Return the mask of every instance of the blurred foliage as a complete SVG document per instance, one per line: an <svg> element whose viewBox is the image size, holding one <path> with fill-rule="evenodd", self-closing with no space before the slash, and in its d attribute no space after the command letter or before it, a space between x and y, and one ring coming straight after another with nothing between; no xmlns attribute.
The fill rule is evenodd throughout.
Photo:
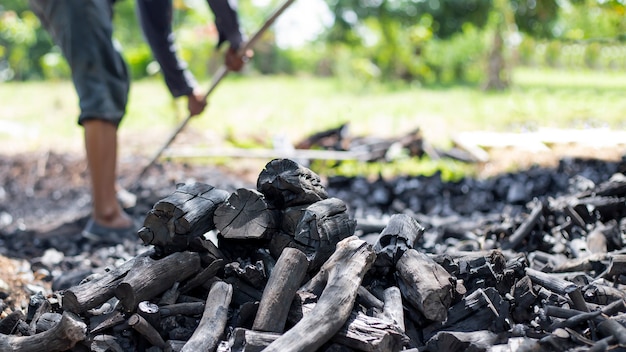
<svg viewBox="0 0 626 352"><path fill-rule="evenodd" d="M478 84L485 79L487 57L493 44L494 32L502 31L505 42L505 56L510 65L517 64L556 67L584 67L598 69L624 69L626 59L622 43L626 29L626 8L623 0L501 0L512 11L511 20L502 10L503 6L493 0L324 0L335 20L317 40L296 48L279 48L273 29L268 30L255 47L255 56L245 71L261 74L311 74L324 76L333 75L340 77L347 84L359 88L378 82L405 82L421 85L467 83ZM0 6L0 80L63 79L69 77L69 68L24 0L4 0ZM174 27L179 53L199 80L207 80L221 63L223 53L216 48L217 37L212 14L204 0L174 0ZM137 20L134 1L118 1L115 6L114 25L116 39L121 45L133 79L159 74L159 70L145 41ZM245 33L253 33L279 4L281 0L239 1L240 22ZM506 16L507 27L497 27L503 22L492 19Z"/></svg>
<svg viewBox="0 0 626 352"><path fill-rule="evenodd" d="M537 37L553 37L553 27L557 19L559 9L558 0L509 0L514 13L515 21L520 31L530 34Z"/></svg>
<svg viewBox="0 0 626 352"><path fill-rule="evenodd" d="M409 157L381 162L366 162L353 160L341 161L340 162L319 160L312 161L309 167L316 172L328 176L326 177L339 176L355 177L360 176L372 178L376 177L391 178L401 175L418 175L430 177L433 176L438 176L445 182L457 182L466 177L476 176L476 166L470 163L466 163L452 159L447 158L437 159L432 159L427 156L421 157Z"/></svg>
<svg viewBox="0 0 626 352"><path fill-rule="evenodd" d="M24 80L42 77L43 71L39 64L41 57L50 51L52 47L44 34L37 30L39 27L39 22L35 15L28 8L25 1L11 0L3 0L3 4L0 5L0 81L4 81L13 79L18 80Z"/></svg>

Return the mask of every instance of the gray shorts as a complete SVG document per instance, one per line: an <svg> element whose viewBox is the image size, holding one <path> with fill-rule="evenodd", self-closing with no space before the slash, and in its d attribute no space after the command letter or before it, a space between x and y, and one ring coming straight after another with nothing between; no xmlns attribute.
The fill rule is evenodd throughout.
<svg viewBox="0 0 626 352"><path fill-rule="evenodd" d="M73 82L79 99L80 113L78 123L80 124L89 119L99 119L112 122L117 126L125 114L128 96L130 81L126 64L112 39L112 0L30 0L30 6L40 19L43 25L50 34L54 42L59 46L71 69Z"/></svg>

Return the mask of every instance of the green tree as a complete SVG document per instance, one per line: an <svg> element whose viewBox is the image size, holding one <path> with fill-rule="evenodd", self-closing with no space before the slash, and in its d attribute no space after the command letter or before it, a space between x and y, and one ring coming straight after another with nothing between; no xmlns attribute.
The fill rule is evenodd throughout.
<svg viewBox="0 0 626 352"><path fill-rule="evenodd" d="M428 81L438 76L439 69L428 68L428 62L433 62L424 56L428 41L449 39L464 32L468 24L479 29L487 23L487 14L492 6L492 0L433 0L423 1L401 0L328 0L329 7L334 15L335 21L324 38L330 45L348 46L358 57L358 67L368 67L372 65L379 68L382 78ZM458 71L456 63L451 63L453 71ZM370 65L364 64L363 60L370 60Z"/></svg>
<svg viewBox="0 0 626 352"><path fill-rule="evenodd" d="M46 35L39 30L40 24L37 18L29 9L25 1L9 0L5 0L0 7L0 81L11 80L11 79L22 80L41 77L43 75L43 71L39 63L44 55L51 50L52 45Z"/></svg>

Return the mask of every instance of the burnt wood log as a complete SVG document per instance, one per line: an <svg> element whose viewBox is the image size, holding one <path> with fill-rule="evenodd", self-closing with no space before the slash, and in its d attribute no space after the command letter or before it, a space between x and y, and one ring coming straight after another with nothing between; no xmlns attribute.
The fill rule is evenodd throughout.
<svg viewBox="0 0 626 352"><path fill-rule="evenodd" d="M291 160L287 159L274 159L265 165L257 180L257 190L264 194L268 200L272 203L279 209L300 205L307 205L328 198L326 190L323 186L319 175Z"/></svg>
<svg viewBox="0 0 626 352"><path fill-rule="evenodd" d="M138 314L154 327L158 327L160 323L161 319L160 309L158 305L148 301L140 302L137 308L137 314Z"/></svg>
<svg viewBox="0 0 626 352"><path fill-rule="evenodd" d="M598 223L595 227L588 232L586 238L586 243L591 253L598 254L607 253L611 244L609 241L611 240L610 233L615 231L616 228L615 223L613 226L607 225L606 227L603 223Z"/></svg>
<svg viewBox="0 0 626 352"><path fill-rule="evenodd" d="M21 310L17 310L10 313L0 320L0 335L8 335L13 334L20 321L25 321L26 317Z"/></svg>
<svg viewBox="0 0 626 352"><path fill-rule="evenodd" d="M478 331L467 332L445 331L439 332L428 341L426 345L429 351L489 351L491 347L499 343L502 339L496 334L487 330L476 330Z"/></svg>
<svg viewBox="0 0 626 352"><path fill-rule="evenodd" d="M228 308L231 302L233 293L233 287L225 282L216 282L211 288L207 298L204 312L197 328L191 337L180 352L214 351L217 347L226 327L228 316Z"/></svg>
<svg viewBox="0 0 626 352"><path fill-rule="evenodd" d="M533 229L540 222L540 218L544 210L543 203L537 203L533 208L530 214L512 235L507 238L507 241L502 244L502 249L506 250L508 249L512 249L516 247L523 242Z"/></svg>
<svg viewBox="0 0 626 352"><path fill-rule="evenodd" d="M609 257L607 253L596 253L580 258L570 259L558 264L558 265L551 269L551 272L561 273L564 272L571 272L580 271L589 272L594 271L599 272L606 267L604 263Z"/></svg>
<svg viewBox="0 0 626 352"><path fill-rule="evenodd" d="M425 340L429 340L433 336L439 331L447 331L468 332L480 330L489 330L498 333L505 331L507 324L509 305L499 294L494 288L490 287L485 289L478 289L464 297L460 302L451 307L448 313L448 319L444 322L436 322L424 328L422 332Z"/></svg>
<svg viewBox="0 0 626 352"><path fill-rule="evenodd" d="M257 302L261 300L263 294L263 290L254 287L248 284L242 280L236 277L231 276L224 279L223 281L232 285L233 287L233 302L239 305L242 305L248 302Z"/></svg>
<svg viewBox="0 0 626 352"><path fill-rule="evenodd" d="M264 351L269 352L302 351L300 352L315 351L337 333L349 318L361 281L375 259L375 255L369 244L353 236L345 239L338 243L335 253L324 263L319 272L300 290L314 294L319 297L315 308L294 326L269 345Z"/></svg>
<svg viewBox="0 0 626 352"><path fill-rule="evenodd" d="M617 321L612 319L605 319L604 321L600 322L597 326L599 332L605 336L611 336L615 338L618 342L621 348L622 347L626 346L626 327L625 327Z"/></svg>
<svg viewBox="0 0 626 352"><path fill-rule="evenodd" d="M123 351L123 349L118 342L115 336L102 334L100 335L94 336L91 342L88 347L90 351Z"/></svg>
<svg viewBox="0 0 626 352"><path fill-rule="evenodd" d="M153 326L139 314L133 314L128 320L128 325L142 335L147 341L153 345L164 349L166 346L165 342L158 332L154 326Z"/></svg>
<svg viewBox="0 0 626 352"><path fill-rule="evenodd" d="M278 333L256 331L238 327L233 330L228 342L228 349L225 351L234 352L259 352L276 340L281 335Z"/></svg>
<svg viewBox="0 0 626 352"><path fill-rule="evenodd" d="M601 305L606 305L613 302L626 299L626 292L622 289L602 284L598 282L594 282L588 285L587 285L582 288L582 292L586 302L593 303Z"/></svg>
<svg viewBox="0 0 626 352"><path fill-rule="evenodd" d="M48 352L65 351L74 347L77 343L86 339L86 324L77 316L69 312L64 312L58 324L46 331L34 335L28 336L0 335L0 351L31 352Z"/></svg>
<svg viewBox="0 0 626 352"><path fill-rule="evenodd" d="M560 278L551 274L541 272L531 268L525 268L526 275L530 277L533 282L559 294L568 296L571 300L574 308L583 311L588 312L589 310L588 306L587 306L579 286L569 281Z"/></svg>
<svg viewBox="0 0 626 352"><path fill-rule="evenodd" d="M512 317L519 322L530 320L533 316L533 305L537 299L537 295L534 290L531 279L527 276L524 276L516 282L513 288L514 307L512 311Z"/></svg>
<svg viewBox="0 0 626 352"><path fill-rule="evenodd" d="M592 197L579 199L577 203L584 206L588 209L594 214L596 214L605 219L610 219L621 218L625 210L624 203L626 202L626 198L622 197L598 196L594 196Z"/></svg>
<svg viewBox="0 0 626 352"><path fill-rule="evenodd" d="M614 254L609 256L609 262L608 266L602 276L607 278L609 277L613 277L624 274L626 273L626 254Z"/></svg>
<svg viewBox="0 0 626 352"><path fill-rule="evenodd" d="M258 290L262 290L266 286L267 278L267 274L265 270L263 261L260 260L253 263L246 260L241 262L237 261L226 264L224 271L225 277L236 277L240 279Z"/></svg>
<svg viewBox="0 0 626 352"><path fill-rule="evenodd" d="M256 317L253 324L253 330L268 332L282 333L284 329L291 304L297 290L301 285L305 277L308 266L308 261L305 254L294 248L286 248L278 260L271 274L260 301Z"/></svg>
<svg viewBox="0 0 626 352"><path fill-rule="evenodd" d="M574 195L575 197L579 198L583 198L595 196L611 196L615 197L626 196L626 178L624 178L623 174L616 174L608 180L603 182L588 190L582 191Z"/></svg>
<svg viewBox="0 0 626 352"><path fill-rule="evenodd" d="M397 325L400 331L405 332L404 313L400 288L392 286L384 290L384 302L383 311L378 316L379 318L390 321Z"/></svg>
<svg viewBox="0 0 626 352"><path fill-rule="evenodd" d="M390 218L388 223L379 235L374 247L377 257L375 266L388 267L393 268L407 250L412 249L415 242L419 240L424 232L424 227L419 224L414 218L404 214L393 214Z"/></svg>
<svg viewBox="0 0 626 352"><path fill-rule="evenodd" d="M230 195L226 201L219 205L215 211L214 216L215 226L225 238L234 239L267 239L277 230L277 211L271 208L265 200L263 194L255 190L240 188Z"/></svg>
<svg viewBox="0 0 626 352"><path fill-rule="evenodd" d="M195 276L187 281L184 286L180 288L180 293L184 294L197 287L202 285L210 279L214 277L219 271L224 268L225 261L221 259L216 259L199 273Z"/></svg>
<svg viewBox="0 0 626 352"><path fill-rule="evenodd" d="M157 260L148 257L144 257L138 260L126 276L115 289L115 296L119 299L122 306L127 312L134 311L138 304L142 301L149 300L168 290L174 283L187 278L197 273L201 268L199 255L195 252L177 252Z"/></svg>
<svg viewBox="0 0 626 352"><path fill-rule="evenodd" d="M369 309L374 308L382 311L385 303L379 299L374 295L366 288L362 286L360 286L357 292L357 302L365 307Z"/></svg>
<svg viewBox="0 0 626 352"><path fill-rule="evenodd" d="M447 316L447 311L450 306L453 299L453 291L456 284L451 275L441 266L428 256L414 249L410 249L405 252L397 263L396 267L399 287L405 300L414 307L428 319L435 321L445 321Z"/></svg>
<svg viewBox="0 0 626 352"><path fill-rule="evenodd" d="M31 326L34 323L34 329L31 327L31 330L33 330L33 334L42 333L40 332L46 331L52 328L59 323L62 318L62 314L49 312L41 314L38 319L31 322Z"/></svg>
<svg viewBox="0 0 626 352"><path fill-rule="evenodd" d="M152 244L166 254L187 249L195 237L201 236L216 228L213 219L216 208L228 198L229 192L201 183L179 184L173 193L156 203L146 216L143 226L138 233L144 244Z"/></svg>
<svg viewBox="0 0 626 352"><path fill-rule="evenodd" d="M40 292L39 294L31 297L29 307L29 315L26 317L29 318L30 316L30 330L31 334L34 334L42 330L37 331L39 324L39 319L44 315L48 314L48 313L52 314L52 307L49 301L44 299ZM30 313L35 306L37 307L32 315ZM41 322L45 325L50 325L49 323ZM38 305L38 306L33 304L36 300ZM57 322L62 317L58 316Z"/></svg>
<svg viewBox="0 0 626 352"><path fill-rule="evenodd" d="M163 305L167 305L176 303L180 295L179 286L180 288L180 282L176 281L171 287L162 294L158 302L158 305L162 306Z"/></svg>
<svg viewBox="0 0 626 352"><path fill-rule="evenodd" d="M137 262L139 262L154 254L154 250L151 249L127 261L118 267L104 273L98 278L86 282L70 288L62 293L62 305L64 310L79 314L98 306L104 303L115 296L115 289Z"/></svg>
<svg viewBox="0 0 626 352"><path fill-rule="evenodd" d="M381 160L388 161L395 158L394 150L403 149L407 151L410 156L422 156L426 153L433 159L439 159L440 155L430 144L424 141L420 128L416 128L399 137L394 137L386 139L367 137L354 138L350 144L350 150L366 152L369 156L368 161L377 161Z"/></svg>
<svg viewBox="0 0 626 352"><path fill-rule="evenodd" d="M400 326L395 322L366 315L360 312L353 311L346 323L332 338L333 342L348 346L359 351L374 352L393 352L400 351L408 343L409 339L403 332Z"/></svg>
<svg viewBox="0 0 626 352"><path fill-rule="evenodd" d="M165 317L178 315L195 316L199 316L204 312L205 308L205 301L200 301L198 302L192 302L176 303L171 305L163 306L159 307L160 315L161 317Z"/></svg>
<svg viewBox="0 0 626 352"><path fill-rule="evenodd" d="M89 333L95 335L100 333L106 330L125 323L127 321L124 313L116 310L100 317L96 320L93 316L90 322L90 327L92 327Z"/></svg>
<svg viewBox="0 0 626 352"><path fill-rule="evenodd" d="M294 241L299 245L295 246L306 253L310 261L309 268L309 272L315 272L333 253L338 242L354 234L356 223L353 219L350 219L347 210L346 204L337 198L329 198L310 205L304 209L298 222L293 230Z"/></svg>

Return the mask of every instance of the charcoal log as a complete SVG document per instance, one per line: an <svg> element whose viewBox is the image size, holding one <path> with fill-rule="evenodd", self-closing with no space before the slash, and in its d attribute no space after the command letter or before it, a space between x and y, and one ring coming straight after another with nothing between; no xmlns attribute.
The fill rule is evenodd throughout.
<svg viewBox="0 0 626 352"><path fill-rule="evenodd" d="M412 249L415 242L420 239L425 229L413 218L404 214L395 214L391 216L387 225L380 234L374 246L374 249L377 255L376 266L389 267L394 267L400 259L406 250Z"/></svg>
<svg viewBox="0 0 626 352"><path fill-rule="evenodd" d="M502 249L512 249L516 247L523 242L540 221L544 208L543 204L539 203L533 206L533 208L530 214L522 223L519 227L512 235L507 238L507 241L502 244Z"/></svg>
<svg viewBox="0 0 626 352"><path fill-rule="evenodd" d="M179 184L173 193L156 203L146 216L143 226L139 231L139 236L146 245L151 244L161 250L166 254L187 249L195 238L203 235L211 230L215 229L214 219L214 213L218 206L228 198L229 192L202 183L196 182L185 184Z"/></svg>
<svg viewBox="0 0 626 352"><path fill-rule="evenodd" d="M401 326L394 321L379 318L366 315L362 313L353 311L345 325L333 336L332 341L355 349L359 351L376 352L395 352L399 351L408 344L409 339L404 333Z"/></svg>
<svg viewBox="0 0 626 352"><path fill-rule="evenodd" d="M281 334L276 333L256 331L238 327L234 329L228 342L228 351L247 352L260 352L278 338Z"/></svg>
<svg viewBox="0 0 626 352"><path fill-rule="evenodd" d="M217 282L212 286L207 298L205 310L198 326L191 337L180 352L214 351L217 347L226 327L228 315L228 308L231 302L233 291L233 287L227 283L221 282Z"/></svg>
<svg viewBox="0 0 626 352"><path fill-rule="evenodd" d="M276 208L280 209L300 205L307 205L328 198L326 190L321 183L319 175L291 160L287 159L274 159L268 163L259 175L257 182L257 190L264 194L269 201L274 204Z"/></svg>
<svg viewBox="0 0 626 352"><path fill-rule="evenodd" d="M356 223L353 219L350 219L344 202L336 198L329 198L324 200L314 203L301 210L299 218L293 229L291 229L293 235L294 247L298 248L305 252L309 258L309 272L315 272L332 255L338 242L354 234Z"/></svg>
<svg viewBox="0 0 626 352"><path fill-rule="evenodd" d="M429 351L472 351L476 352L483 351L489 351L492 346L500 342L501 338L496 334L487 330L476 330L478 331L466 332L444 331L439 332L428 341L426 345Z"/></svg>
<svg viewBox="0 0 626 352"><path fill-rule="evenodd" d="M216 275L218 271L223 269L225 264L224 260L220 259L216 259L199 273L185 283L183 287L181 287L179 293L184 294L197 287L202 285L208 281Z"/></svg>
<svg viewBox="0 0 626 352"><path fill-rule="evenodd" d="M73 287L63 292L63 308L68 311L80 314L98 306L104 303L115 296L115 289L128 273L137 263L150 257L154 252L154 250L149 250L135 257L134 257L118 267L106 272L99 277Z"/></svg>
<svg viewBox="0 0 626 352"><path fill-rule="evenodd" d="M445 321L447 316L447 311L452 301L455 281L449 273L432 259L426 255L414 249L410 249L403 254L396 266L398 277L399 286L403 296L409 304L410 304L423 314L426 318L435 321Z"/></svg>
<svg viewBox="0 0 626 352"><path fill-rule="evenodd" d="M214 216L215 226L225 238L234 239L268 239L277 230L278 214L276 210L270 207L262 193L255 190L240 188L235 191L226 201L219 205L215 211Z"/></svg>
<svg viewBox="0 0 626 352"><path fill-rule="evenodd" d="M164 349L166 346L165 342L158 332L155 327L146 320L140 315L136 313L131 316L128 320L128 325L143 336L147 341L153 345Z"/></svg>
<svg viewBox="0 0 626 352"><path fill-rule="evenodd" d="M137 261L128 274L119 284L115 289L115 295L119 300L124 309L128 312L134 311L141 301L149 300L168 290L177 281L184 280L200 271L201 268L199 255L195 252L177 252L157 260L148 257L144 257Z"/></svg>
<svg viewBox="0 0 626 352"><path fill-rule="evenodd" d="M434 336L438 331L446 331L469 332L480 330L489 330L498 333L506 331L507 325L509 306L508 302L504 301L495 289L490 287L486 289L478 289L464 297L460 302L451 307L448 313L447 320L443 322L435 322L423 329L424 339L428 340Z"/></svg>
<svg viewBox="0 0 626 352"><path fill-rule="evenodd" d="M378 317L385 320L390 321L397 325L400 331L405 332L404 313L402 301L401 292L398 287L393 286L384 290L384 304L383 309L381 313Z"/></svg>
<svg viewBox="0 0 626 352"><path fill-rule="evenodd" d="M571 300L574 308L588 313L589 309L583 297L581 288L574 283L563 279L553 274L545 273L539 271L531 268L525 268L526 273L534 283L538 284L558 294L567 295Z"/></svg>
<svg viewBox="0 0 626 352"><path fill-rule="evenodd" d="M162 317L174 316L178 315L195 316L199 316L204 312L205 308L205 302L201 301L197 302L187 302L177 303L169 305L159 307L160 315Z"/></svg>
<svg viewBox="0 0 626 352"><path fill-rule="evenodd" d="M286 248L278 260L271 274L260 301L257 314L253 326L253 330L268 332L282 333L286 324L289 308L297 290L301 285L305 277L308 266L308 261L304 253L294 248Z"/></svg>
<svg viewBox="0 0 626 352"><path fill-rule="evenodd" d="M0 351L31 352L48 352L65 351L71 349L79 342L85 340L86 336L86 324L77 316L69 312L64 312L58 324L46 331L34 335L28 336L0 335Z"/></svg>
<svg viewBox="0 0 626 352"><path fill-rule="evenodd" d="M336 344L353 348L359 351L380 352L389 352L398 351L409 344L409 337L404 334L404 322L399 323L395 320L401 317L394 318L388 312L384 312L377 316L370 316L358 311L355 308L351 313L347 321L337 333L332 337L331 342ZM313 313L315 308L316 303L303 303L308 301L310 297L307 296L308 292L301 291L299 297L298 304L293 305L290 312L292 320L296 322ZM385 304L394 305L394 309L398 309L396 299L400 297L400 294L396 287L396 293L388 295L385 300ZM399 309L402 309L401 303ZM358 291L362 292L363 288Z"/></svg>

